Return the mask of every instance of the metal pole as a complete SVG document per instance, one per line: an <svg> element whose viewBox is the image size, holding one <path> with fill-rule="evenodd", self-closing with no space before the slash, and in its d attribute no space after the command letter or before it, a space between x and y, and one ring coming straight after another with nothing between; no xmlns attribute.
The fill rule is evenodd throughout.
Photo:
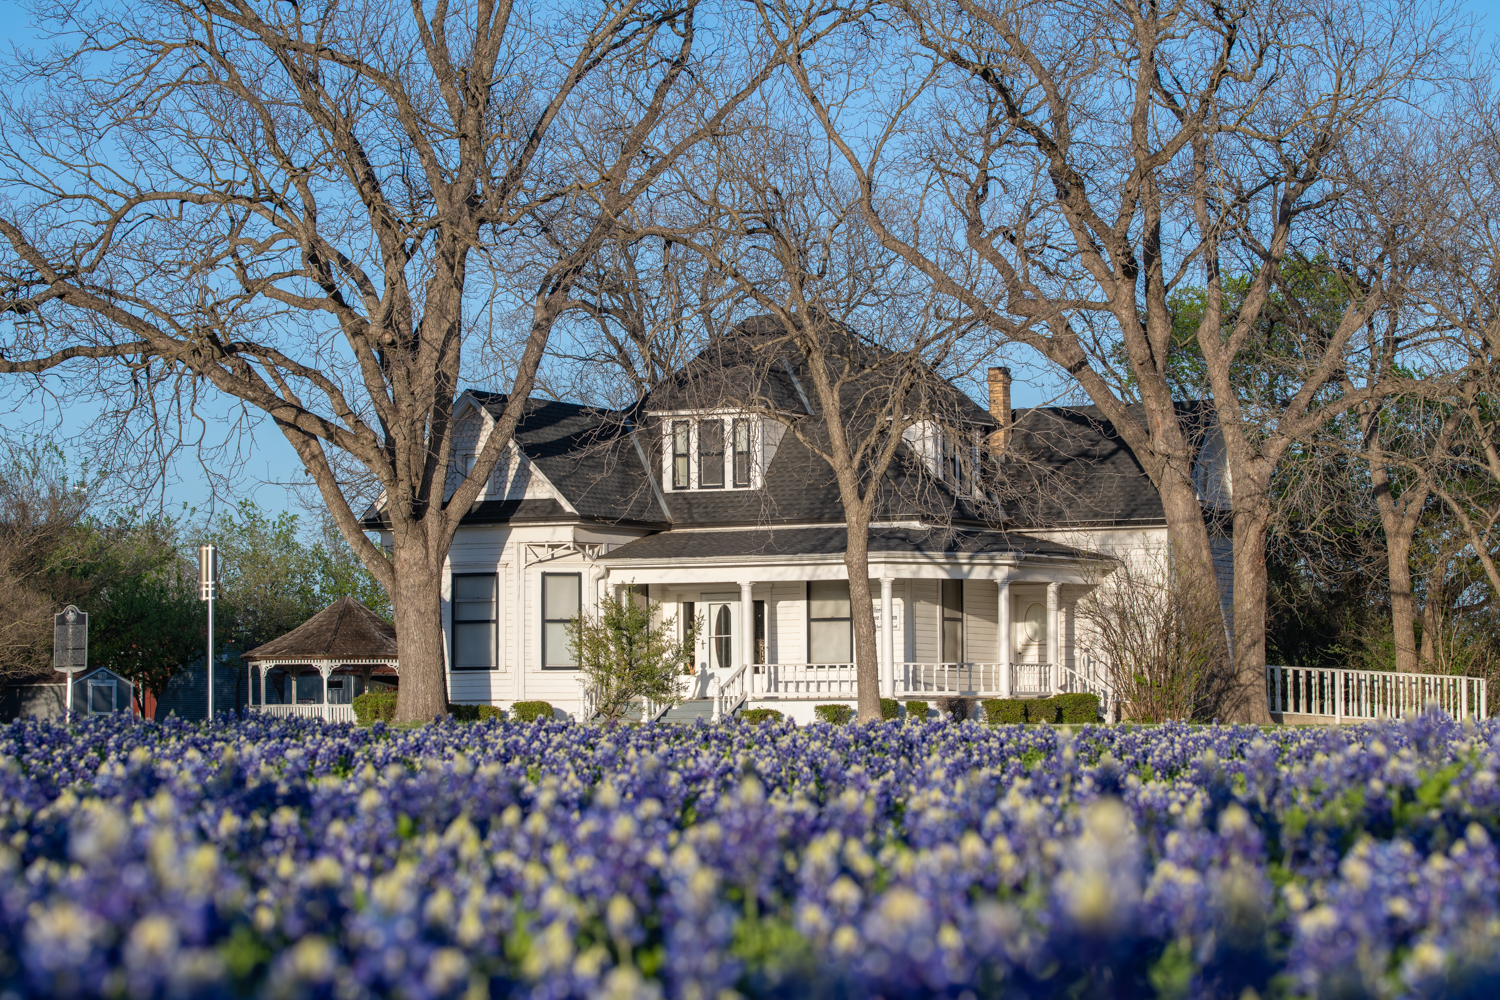
<svg viewBox="0 0 1500 1000"><path fill-rule="evenodd" d="M213 652L214 643L213 638L214 600L212 596L207 600L207 627L206 658L207 688L207 715L209 720L213 720L214 712L214 689Z"/></svg>

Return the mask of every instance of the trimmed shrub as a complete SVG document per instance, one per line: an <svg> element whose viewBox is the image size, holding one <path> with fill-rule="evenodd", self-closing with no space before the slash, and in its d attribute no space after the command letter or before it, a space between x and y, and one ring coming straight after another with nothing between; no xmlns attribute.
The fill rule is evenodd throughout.
<svg viewBox="0 0 1500 1000"><path fill-rule="evenodd" d="M370 691L354 697L352 705L358 726L368 726L377 721L390 722L394 717L397 699L395 691Z"/></svg>
<svg viewBox="0 0 1500 1000"><path fill-rule="evenodd" d="M906 712L908 719L920 719L925 720L928 714L929 708L928 702L924 700L908 700L905 704Z"/></svg>
<svg viewBox="0 0 1500 1000"><path fill-rule="evenodd" d="M1098 696L1090 693L1075 693L1055 696L1052 700L1057 706L1060 722L1074 724L1096 723L1100 721L1100 708Z"/></svg>
<svg viewBox="0 0 1500 1000"><path fill-rule="evenodd" d="M553 706L545 701L521 701L513 704L512 710L517 720L523 722L530 722L538 720L551 720L555 714Z"/></svg>
<svg viewBox="0 0 1500 1000"><path fill-rule="evenodd" d="M449 713L457 721L473 722L494 719L502 720L506 717L504 710L497 706L482 704L477 705L449 703Z"/></svg>
<svg viewBox="0 0 1500 1000"><path fill-rule="evenodd" d="M880 705L881 717L883 721L897 720L900 715L900 706L898 701L894 699L880 698Z"/></svg>
<svg viewBox="0 0 1500 1000"><path fill-rule="evenodd" d="M850 722L854 717L854 709L849 706L840 704L815 705L815 713L819 719L834 725L841 725Z"/></svg>
<svg viewBox="0 0 1500 1000"><path fill-rule="evenodd" d="M784 716L781 711L771 708L756 708L743 710L736 715L740 720L751 724L758 724L782 720Z"/></svg>
<svg viewBox="0 0 1500 1000"><path fill-rule="evenodd" d="M1022 699L986 699L982 703L987 722L992 725L1007 724L1025 724L1027 715L1026 710L1027 701Z"/></svg>
<svg viewBox="0 0 1500 1000"><path fill-rule="evenodd" d="M1056 723L1061 721L1059 706L1056 698L1026 700L1027 721L1031 723Z"/></svg>

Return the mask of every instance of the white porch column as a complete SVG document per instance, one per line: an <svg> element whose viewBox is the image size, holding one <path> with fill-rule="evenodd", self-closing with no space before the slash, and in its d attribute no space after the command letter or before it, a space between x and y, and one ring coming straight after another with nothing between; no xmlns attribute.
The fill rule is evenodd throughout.
<svg viewBox="0 0 1500 1000"><path fill-rule="evenodd" d="M1061 692L1062 671L1060 661L1059 611L1061 584L1055 582L1048 585L1047 594L1047 653L1050 669L1053 694Z"/></svg>
<svg viewBox="0 0 1500 1000"><path fill-rule="evenodd" d="M260 699L259 703L262 709L266 706L267 702L266 695L267 679L270 668L269 664L263 662L259 665L260 679Z"/></svg>
<svg viewBox="0 0 1500 1000"><path fill-rule="evenodd" d="M324 662L317 665L318 670L321 678L322 694L321 716L325 721L329 721L328 686L328 680L330 672L333 668L331 664Z"/></svg>
<svg viewBox="0 0 1500 1000"><path fill-rule="evenodd" d="M1010 579L1002 578L998 583L997 646L997 657L1000 673L1000 693L1002 698L1010 698L1012 691L1012 673L1011 664L1013 653L1013 642L1011 620L1011 610Z"/></svg>
<svg viewBox="0 0 1500 1000"><path fill-rule="evenodd" d="M885 666L886 682L884 686L889 696L895 698L897 693L896 689L897 669L894 650L893 595L894 578L884 576L880 578L881 588L881 655Z"/></svg>
<svg viewBox="0 0 1500 1000"><path fill-rule="evenodd" d="M752 664L755 660L753 582L740 582L741 600L741 665Z"/></svg>

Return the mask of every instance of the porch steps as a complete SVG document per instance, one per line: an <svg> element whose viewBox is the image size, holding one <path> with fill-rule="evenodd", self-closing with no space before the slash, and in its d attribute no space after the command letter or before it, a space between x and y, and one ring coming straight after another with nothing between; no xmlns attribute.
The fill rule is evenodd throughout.
<svg viewBox="0 0 1500 1000"><path fill-rule="evenodd" d="M700 718L707 722L712 720L713 714L713 701L709 699L689 699L669 709L656 721L661 723L690 725Z"/></svg>

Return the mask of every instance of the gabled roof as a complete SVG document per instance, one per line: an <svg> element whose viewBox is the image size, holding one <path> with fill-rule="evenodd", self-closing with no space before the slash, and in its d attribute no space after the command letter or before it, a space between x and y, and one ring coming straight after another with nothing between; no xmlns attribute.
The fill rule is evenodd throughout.
<svg viewBox="0 0 1500 1000"><path fill-rule="evenodd" d="M1065 407L1042 407L1015 410L1004 467L1008 493L1005 499L1007 510L1022 524L1033 526L1162 523L1165 518L1160 496L1139 461L1097 405ZM1179 419L1201 441L1209 414L1202 402L1179 402ZM1133 417L1145 422L1144 408L1138 404L1129 408Z"/></svg>
<svg viewBox="0 0 1500 1000"><path fill-rule="evenodd" d="M663 524L668 520L655 495L630 436L635 427L625 412L556 401L531 399L517 427L515 443L530 462L583 518ZM491 415L497 417L504 411L507 395L473 390L468 393ZM471 514L498 521L501 510L481 511L483 507L508 503L504 501L481 501ZM520 517L543 518L540 507L516 512ZM538 501L520 501L522 506ZM566 516L559 505L557 514Z"/></svg>
<svg viewBox="0 0 1500 1000"><path fill-rule="evenodd" d="M397 658L396 629L351 595L337 600L292 631L242 654L242 658L250 661L271 659L288 660L305 659L309 661L324 659L358 660L367 659L374 662L395 662Z"/></svg>

